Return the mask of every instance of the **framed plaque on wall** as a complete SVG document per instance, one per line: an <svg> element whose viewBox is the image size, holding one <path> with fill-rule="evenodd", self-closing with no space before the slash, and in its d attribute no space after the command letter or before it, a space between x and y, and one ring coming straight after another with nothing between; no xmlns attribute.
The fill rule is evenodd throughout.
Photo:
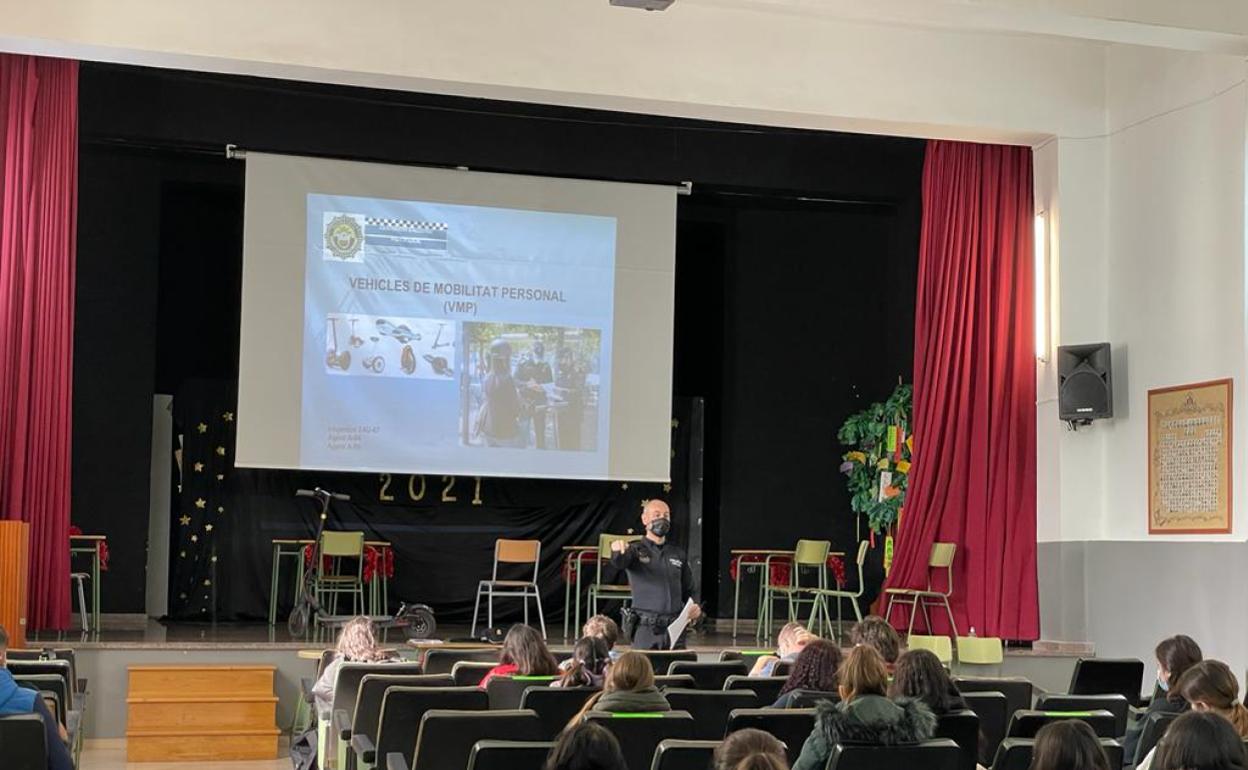
<svg viewBox="0 0 1248 770"><path fill-rule="evenodd" d="M1207 534L1230 533L1232 524L1232 379L1219 380L1150 390L1148 394L1148 436L1149 500L1148 521L1150 534Z"/></svg>

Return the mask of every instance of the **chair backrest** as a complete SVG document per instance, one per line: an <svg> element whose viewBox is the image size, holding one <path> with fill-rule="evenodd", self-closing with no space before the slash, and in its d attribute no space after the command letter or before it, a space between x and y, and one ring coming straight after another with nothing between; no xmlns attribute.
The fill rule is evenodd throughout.
<svg viewBox="0 0 1248 770"><path fill-rule="evenodd" d="M1000 665L1004 660L1002 639L994 637L966 637L958 636L956 642L958 664L991 665Z"/></svg>
<svg viewBox="0 0 1248 770"><path fill-rule="evenodd" d="M679 675L655 675L655 687L663 690L674 688L695 688L695 682L693 677L688 674L683 674Z"/></svg>
<svg viewBox="0 0 1248 770"><path fill-rule="evenodd" d="M826 766L827 770L884 770L894 768L921 768L925 770L958 770L962 751L954 741L946 739L935 739L919 743L889 746L834 744Z"/></svg>
<svg viewBox="0 0 1248 770"><path fill-rule="evenodd" d="M929 567L934 569L941 568L948 568L952 566L956 552L957 547L955 543L939 542L935 542L932 547L929 560Z"/></svg>
<svg viewBox="0 0 1248 770"><path fill-rule="evenodd" d="M1035 742L1034 738L1020 738L1013 737L1004 739L991 765L991 770L1029 770L1032 763ZM1121 744L1114 740L1101 738L1100 743L1108 758L1110 768L1119 768L1123 766L1123 750Z"/></svg>
<svg viewBox="0 0 1248 770"><path fill-rule="evenodd" d="M1180 714L1169 712L1153 712L1141 720L1141 732L1136 747L1134 757L1128 758L1132 764L1138 765L1157 744L1169 726Z"/></svg>
<svg viewBox="0 0 1248 770"><path fill-rule="evenodd" d="M452 677L456 686L478 686L488 672L497 665L496 663L469 661L458 661L452 668Z"/></svg>
<svg viewBox="0 0 1248 770"><path fill-rule="evenodd" d="M827 701L834 704L839 703L841 699L839 692L798 689L800 690L790 691L794 693L789 706L790 709L800 709L815 708L818 703L822 701Z"/></svg>
<svg viewBox="0 0 1248 770"><path fill-rule="evenodd" d="M1037 698L1036 710L1053 712L1106 710L1115 716L1114 734L1110 737L1119 738L1126 735L1130 705L1125 697L1119 694L1095 695L1042 694Z"/></svg>
<svg viewBox="0 0 1248 770"><path fill-rule="evenodd" d="M335 531L327 530L322 532L321 541L322 555L333 557L348 557L363 558L364 533L360 531Z"/></svg>
<svg viewBox="0 0 1248 770"><path fill-rule="evenodd" d="M76 693L81 691L76 674L76 656L73 648L41 648L39 649L10 649L7 653L8 660L36 661L43 660L55 660L66 661L69 665L70 684Z"/></svg>
<svg viewBox="0 0 1248 770"><path fill-rule="evenodd" d="M488 700L485 692L475 687L430 688L424 687L391 687L385 691L375 742L378 767L385 767L386 755L390 753L398 753L402 755L410 767L421 721L425 713L437 709L454 709L464 711L485 711L488 707Z"/></svg>
<svg viewBox="0 0 1248 770"><path fill-rule="evenodd" d="M356 663L346 662L339 667L334 687L333 711L345 710L349 715L353 712L362 678L369 674L392 675L417 675L423 673L420 664L410 663Z"/></svg>
<svg viewBox="0 0 1248 770"><path fill-rule="evenodd" d="M501 651L500 647L481 647L483 648L460 649L431 649L426 652L424 658L424 671L428 674L451 674L455 664L460 661L489 662L493 665L497 664Z"/></svg>
<svg viewBox="0 0 1248 770"><path fill-rule="evenodd" d="M939 636L912 634L907 638L907 648L914 650L928 650L935 654L942 664L949 665L953 660L953 646L948 636Z"/></svg>
<svg viewBox="0 0 1248 770"><path fill-rule="evenodd" d="M936 728L933 737L953 740L961 748L962 759L960 765L961 770L975 770L979 760L980 722L976 712L969 710L952 712L938 716Z"/></svg>
<svg viewBox="0 0 1248 770"><path fill-rule="evenodd" d="M494 676L487 684L486 688L490 710L514 710L520 708L522 696L526 689L534 686L548 688L557 677L553 676Z"/></svg>
<svg viewBox="0 0 1248 770"><path fill-rule="evenodd" d="M673 661L668 669L668 674L678 675L685 674L693 676L696 689L717 690L722 690L727 678L732 675L741 675L748 674L748 669L744 661L708 662L686 661Z"/></svg>
<svg viewBox="0 0 1248 770"><path fill-rule="evenodd" d="M808 567L825 566L831 549L830 541L800 539L795 546L793 561L795 565Z"/></svg>
<svg viewBox="0 0 1248 770"><path fill-rule="evenodd" d="M773 656L777 654L776 650L772 649L761 650L757 649L735 650L737 649L726 649L721 651L718 660L725 661L743 660L752 668L758 658L765 656Z"/></svg>
<svg viewBox="0 0 1248 770"><path fill-rule="evenodd" d="M16 677L20 675L46 675L53 674L61 677L65 683L64 692L75 692L76 683L73 679L72 666L67 660L11 660L7 662L7 668Z"/></svg>
<svg viewBox="0 0 1248 770"><path fill-rule="evenodd" d="M322 651L318 662L315 680L319 680L325 669L333 660L337 654L335 649L331 648Z"/></svg>
<svg viewBox="0 0 1248 770"><path fill-rule="evenodd" d="M542 725L538 735L544 739L554 739L580 710L590 696L599 691L599 688L579 687L572 688L558 687L529 687L522 692L520 707L536 712Z"/></svg>
<svg viewBox="0 0 1248 770"><path fill-rule="evenodd" d="M508 740L484 739L476 742L470 751L467 770L542 770L549 752L555 745L553 741Z"/></svg>
<svg viewBox="0 0 1248 770"><path fill-rule="evenodd" d="M492 577L495 581L499 579L499 564L532 564L532 575L529 579L533 582L537 581L540 560L541 544L540 540L521 540L497 539L495 545L495 553Z"/></svg>
<svg viewBox="0 0 1248 770"><path fill-rule="evenodd" d="M722 690L718 691L691 689L668 689L663 693L673 710L686 711L694 717L694 738L701 740L716 740L724 737L730 713L736 709L756 708L761 705L755 692L751 690Z"/></svg>
<svg viewBox="0 0 1248 770"><path fill-rule="evenodd" d="M48 764L47 749L43 720L37 715L32 713L0 717L0 747L3 747L4 766L6 770L47 770Z"/></svg>
<svg viewBox="0 0 1248 770"><path fill-rule="evenodd" d="M689 713L681 711L655 712L640 714L628 714L591 711L584 716L585 721L599 724L614 734L622 748L626 765L631 770L649 770L658 744L665 739L692 739L694 732L694 719Z"/></svg>
<svg viewBox="0 0 1248 770"><path fill-rule="evenodd" d="M1033 702L1033 685L1028 679L1018 677L983 678L977 677L954 677L954 683L962 694L977 692L998 692L1004 694L1007 700L1006 716L1011 716L1016 711L1022 709L1031 709Z"/></svg>
<svg viewBox="0 0 1248 770"><path fill-rule="evenodd" d="M1039 730L1045 725L1064 720L1075 719L1086 722L1100 738L1115 738L1116 721L1113 714L1104 710L1054 712L1054 711L1020 710L1013 714L1007 732L1008 737L1034 738Z"/></svg>
<svg viewBox="0 0 1248 770"><path fill-rule="evenodd" d="M784 660L783 659L776 662L772 669L772 674L775 676L787 676L791 671L793 663L792 661Z"/></svg>
<svg viewBox="0 0 1248 770"><path fill-rule="evenodd" d="M528 710L455 711L436 709L425 712L421 720L411 770L465 770L473 747L479 741L486 739L521 741L531 740L541 726L536 714Z"/></svg>
<svg viewBox="0 0 1248 770"><path fill-rule="evenodd" d="M40 692L51 694L56 702L56 708L52 711L62 726L67 725L67 711L73 708L72 698L62 677L56 674L14 674L14 680L20 686Z"/></svg>
<svg viewBox="0 0 1248 770"><path fill-rule="evenodd" d="M725 736L741 729L752 728L760 729L774 736L785 744L790 765L796 761L805 740L814 730L815 722L815 712L814 708L802 709L783 709L758 708L754 709L735 709L729 715Z"/></svg>
<svg viewBox="0 0 1248 770"><path fill-rule="evenodd" d="M699 659L696 651L686 650L635 650L649 659L656 674L663 674L670 673L669 668L673 662L695 662Z"/></svg>
<svg viewBox="0 0 1248 770"><path fill-rule="evenodd" d="M1008 709L1008 699L1003 693L992 691L983 692L963 692L962 696L970 710L974 711L979 719L981 740L982 742L979 753L980 764L987 766L992 762L999 746L1006 735L1009 719L1012 714Z"/></svg>
<svg viewBox="0 0 1248 770"><path fill-rule="evenodd" d="M752 690L757 694L760 705L767 705L774 703L779 696L780 691L788 677L752 677L745 675L731 675L725 680L724 689L729 690L739 689L744 690Z"/></svg>
<svg viewBox="0 0 1248 770"><path fill-rule="evenodd" d="M701 740L663 739L656 747L650 770L709 770L715 751L722 742L717 740Z"/></svg>
<svg viewBox="0 0 1248 770"><path fill-rule="evenodd" d="M1132 704L1139 700L1145 667L1143 661L1136 659L1112 659L1080 658L1076 662L1068 692L1075 695L1096 694L1121 694Z"/></svg>
<svg viewBox="0 0 1248 770"><path fill-rule="evenodd" d="M453 687L453 679L448 675L423 675L419 674L399 675L366 674L360 681L355 704L351 719L351 734L361 734L372 738L376 736L384 696L388 688L397 686L402 687Z"/></svg>

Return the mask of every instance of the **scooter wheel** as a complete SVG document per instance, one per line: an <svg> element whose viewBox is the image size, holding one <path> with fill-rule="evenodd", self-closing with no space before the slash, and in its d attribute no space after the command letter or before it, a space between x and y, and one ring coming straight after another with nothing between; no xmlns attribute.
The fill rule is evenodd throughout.
<svg viewBox="0 0 1248 770"><path fill-rule="evenodd" d="M431 638L436 629L436 622L432 609L425 605L414 605L406 608L402 615L406 621L405 632L408 639L426 639Z"/></svg>

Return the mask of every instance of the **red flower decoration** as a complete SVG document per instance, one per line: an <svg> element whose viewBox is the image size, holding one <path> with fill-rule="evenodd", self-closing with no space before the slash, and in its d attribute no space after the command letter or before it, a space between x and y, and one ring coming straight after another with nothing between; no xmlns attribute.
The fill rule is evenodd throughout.
<svg viewBox="0 0 1248 770"><path fill-rule="evenodd" d="M305 569L311 568L313 561L313 543L305 545L303 553L304 557L303 561ZM332 569L332 557L322 555L322 566L323 570L328 571Z"/></svg>
<svg viewBox="0 0 1248 770"><path fill-rule="evenodd" d="M393 578L394 572L394 554L392 549L387 548L383 549L372 546L366 546L364 554L363 579L366 582L371 582L377 574L378 569L380 566L382 576L387 580Z"/></svg>

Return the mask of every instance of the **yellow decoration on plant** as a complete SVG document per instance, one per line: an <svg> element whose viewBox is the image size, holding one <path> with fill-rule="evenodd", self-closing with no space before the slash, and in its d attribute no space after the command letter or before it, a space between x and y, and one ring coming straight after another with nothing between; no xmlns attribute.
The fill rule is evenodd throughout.
<svg viewBox="0 0 1248 770"><path fill-rule="evenodd" d="M890 464L888 458L882 458L877 462L876 467L881 470L888 470Z"/></svg>
<svg viewBox="0 0 1248 770"><path fill-rule="evenodd" d="M901 491L898 487L890 485L883 490L883 497L886 499L890 499L900 495Z"/></svg>
<svg viewBox="0 0 1248 770"><path fill-rule="evenodd" d="M908 473L911 467L911 463L909 461L901 460L896 465L896 470L901 473Z"/></svg>
<svg viewBox="0 0 1248 770"><path fill-rule="evenodd" d="M865 453L860 451L852 451L846 454L846 459L865 464L867 459Z"/></svg>

